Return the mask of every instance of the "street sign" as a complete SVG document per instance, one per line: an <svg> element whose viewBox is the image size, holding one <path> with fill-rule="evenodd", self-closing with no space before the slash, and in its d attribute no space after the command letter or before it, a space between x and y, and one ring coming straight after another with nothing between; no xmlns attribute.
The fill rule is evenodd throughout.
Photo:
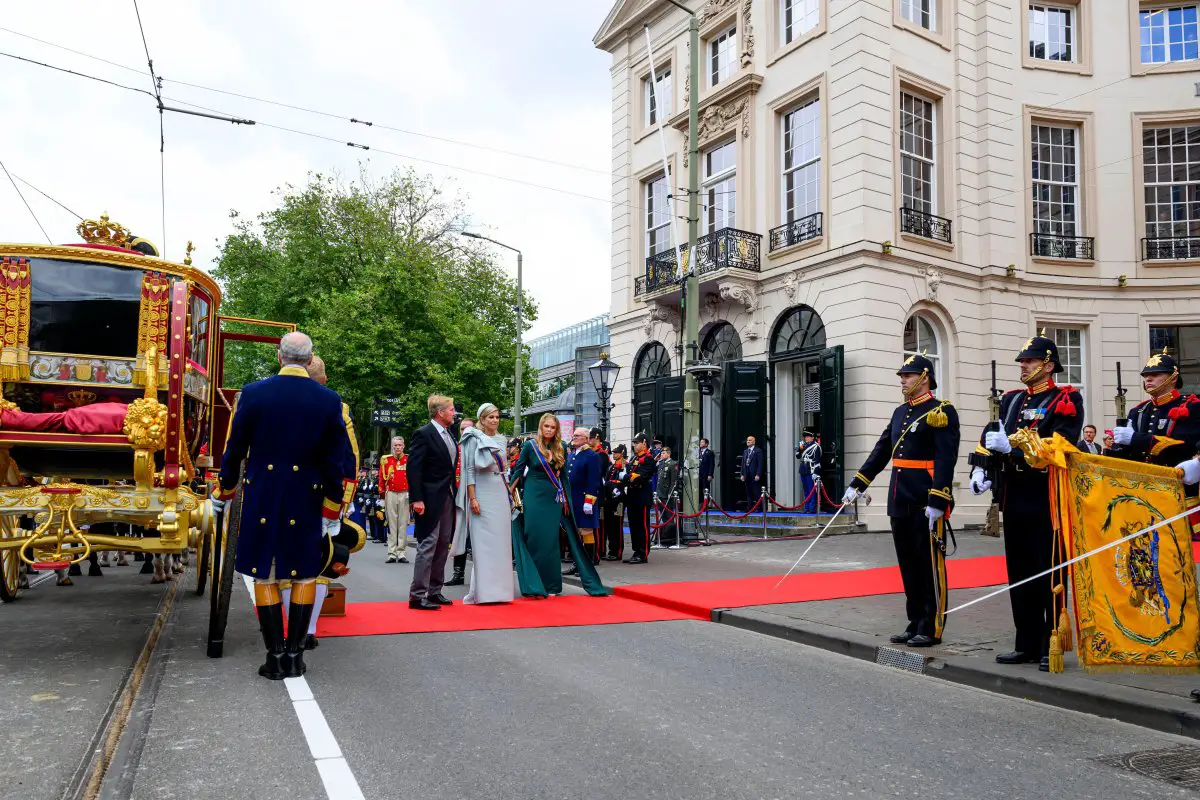
<svg viewBox="0 0 1200 800"><path fill-rule="evenodd" d="M384 402L376 405L372 412L371 419L371 426L378 427L394 428L398 426L400 422L400 415L395 403Z"/></svg>

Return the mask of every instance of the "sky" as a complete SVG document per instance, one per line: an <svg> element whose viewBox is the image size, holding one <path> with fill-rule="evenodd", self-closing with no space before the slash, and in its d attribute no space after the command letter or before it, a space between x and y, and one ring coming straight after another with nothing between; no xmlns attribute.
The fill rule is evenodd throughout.
<svg viewBox="0 0 1200 800"><path fill-rule="evenodd" d="M188 239L195 244L194 264L207 270L216 254L216 243L232 231L230 210L249 217L273 207L276 187L303 184L309 171L356 177L361 163L376 176L410 166L464 197L476 230L524 251L524 288L540 306L528 339L608 311L611 228L610 186L611 136L610 57L590 43L611 5L610 0L347 0L334 4L310 0L136 0L166 105L190 103L261 123L253 127L169 113L165 116L165 205L161 200L158 114L152 97L0 56L0 161L14 174L87 219L104 214L158 245L165 258L181 262ZM0 51L142 89L152 88L133 0L7 3L0 31ZM0 173L0 242L43 242L47 240L7 178ZM78 243L75 216L16 180L51 242ZM325 112L312 114L183 85L188 83ZM498 259L515 275L515 255L500 249ZM574 291L594 286L593 301L577 302ZM335 139L330 141L272 128L268 124ZM346 147L347 141L373 146L372 152ZM59 49L68 48L113 62L107 63ZM377 123L370 127L349 122L350 117Z"/></svg>

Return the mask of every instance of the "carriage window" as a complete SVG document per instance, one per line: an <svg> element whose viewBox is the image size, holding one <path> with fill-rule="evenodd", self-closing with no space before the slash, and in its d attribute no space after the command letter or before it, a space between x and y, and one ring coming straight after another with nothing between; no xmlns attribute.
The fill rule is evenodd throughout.
<svg viewBox="0 0 1200 800"><path fill-rule="evenodd" d="M31 296L29 348L34 351L132 358L136 355L141 291L143 271L97 264L31 258Z"/></svg>
<svg viewBox="0 0 1200 800"><path fill-rule="evenodd" d="M188 358L202 369L206 371L208 367L208 359L207 352L208 348L209 312L209 304L207 298L199 294L193 294L190 299L190 326L189 335Z"/></svg>

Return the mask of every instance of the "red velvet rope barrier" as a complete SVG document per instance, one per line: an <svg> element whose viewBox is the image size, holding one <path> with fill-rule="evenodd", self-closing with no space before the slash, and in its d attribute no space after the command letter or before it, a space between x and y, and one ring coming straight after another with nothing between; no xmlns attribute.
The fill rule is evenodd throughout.
<svg viewBox="0 0 1200 800"><path fill-rule="evenodd" d="M831 506L837 507L842 505L842 503L833 501L829 496L825 490L824 484L821 484L821 492L825 499L827 503Z"/></svg>
<svg viewBox="0 0 1200 800"><path fill-rule="evenodd" d="M763 494L759 498L755 503L747 512L739 515L729 513L722 508L713 500L713 506L725 516L731 519L743 519L753 513L763 501Z"/></svg>
<svg viewBox="0 0 1200 800"><path fill-rule="evenodd" d="M802 508L815 493L818 484L814 482L814 483L808 494L797 506L786 506L781 504L774 498L768 495L768 500L780 510L789 511L793 511Z"/></svg>
<svg viewBox="0 0 1200 800"><path fill-rule="evenodd" d="M656 498L655 503L656 507L661 507L666 513L671 515L670 518L660 520L659 524L649 524L650 530L657 530L669 524L675 516L675 512ZM681 519L694 519L699 517L705 513L710 499L706 497L697 513L692 515L680 514L677 516Z"/></svg>

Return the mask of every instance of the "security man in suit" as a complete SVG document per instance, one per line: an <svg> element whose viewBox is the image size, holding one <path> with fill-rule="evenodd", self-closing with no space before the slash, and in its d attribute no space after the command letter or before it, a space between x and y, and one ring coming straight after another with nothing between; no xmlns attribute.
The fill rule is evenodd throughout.
<svg viewBox="0 0 1200 800"><path fill-rule="evenodd" d="M820 477L823 454L821 446L816 440L813 432L807 429L803 431L802 442L798 445L795 455L800 461L800 475L804 500L802 513L815 513L819 507L819 498L813 490L815 483Z"/></svg>
<svg viewBox="0 0 1200 800"><path fill-rule="evenodd" d="M709 441L706 437L699 440L698 464L699 486L702 498L705 490L712 494L714 489L712 482L715 474L715 455L709 446Z"/></svg>
<svg viewBox="0 0 1200 800"><path fill-rule="evenodd" d="M1047 470L1031 468L1020 450L1012 446L1008 433L1033 428L1042 439L1058 434L1070 442L1077 442L1082 432L1082 396L1074 387L1057 385L1053 376L1063 371L1055 342L1041 334L1028 340L1015 359L1020 365L1021 381L1027 388L1009 391L1001 397L999 421L988 424L970 458L972 493L977 496L993 489L1002 516L1008 581L1012 583L1049 569L1055 544L1050 505L1050 477ZM1000 664L1039 663L1039 669L1049 671L1049 633L1056 624L1050 578L1046 576L1009 591L1016 634L1014 651L995 656Z"/></svg>
<svg viewBox="0 0 1200 800"><path fill-rule="evenodd" d="M923 355L911 355L898 370L904 402L896 408L873 449L844 494L843 503L853 503L890 461L893 467L888 495L888 513L906 598L908 625L904 632L890 637L890 642L915 647L927 647L940 643L944 626L947 594L945 562L945 525L953 505L952 482L959 449L960 433L958 413L948 401L938 399L933 393L937 386L932 362Z"/></svg>
<svg viewBox="0 0 1200 800"><path fill-rule="evenodd" d="M345 473L348 433L340 396L311 379L305 368L313 358L311 338L296 331L281 338L278 354L280 374L245 386L235 404L213 508L219 511L242 483L241 521L235 569L255 580L255 600L267 654L259 674L274 681L305 674L304 645L313 611L317 578L325 566L326 540L338 535L347 482L356 476ZM280 579L292 580L292 599L285 641Z"/></svg>
<svg viewBox="0 0 1200 800"><path fill-rule="evenodd" d="M748 436L745 449L742 455L740 473L745 486L747 501L747 511L759 501L761 494L762 478L765 468L765 458L762 449L757 447L755 436Z"/></svg>
<svg viewBox="0 0 1200 800"><path fill-rule="evenodd" d="M633 440L634 453L624 485L626 514L629 526L632 554L622 563L635 564L647 564L649 552L649 511L654 499L651 481L657 472L648 448L647 436L643 433L638 433Z"/></svg>

